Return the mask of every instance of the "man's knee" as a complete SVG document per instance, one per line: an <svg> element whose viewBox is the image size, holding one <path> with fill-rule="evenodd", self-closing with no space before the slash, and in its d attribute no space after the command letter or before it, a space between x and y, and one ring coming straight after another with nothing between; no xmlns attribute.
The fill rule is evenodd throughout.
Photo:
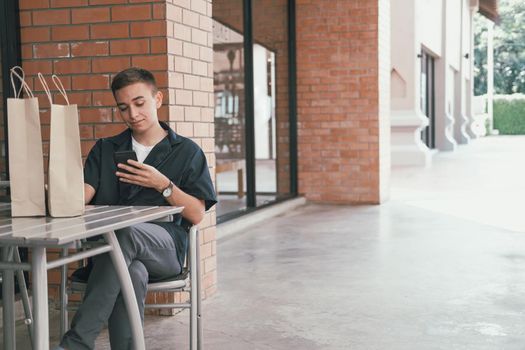
<svg viewBox="0 0 525 350"><path fill-rule="evenodd" d="M137 247L136 246L137 232L133 227L128 227L115 231L116 237L122 250L125 251L129 251L129 249Z"/></svg>

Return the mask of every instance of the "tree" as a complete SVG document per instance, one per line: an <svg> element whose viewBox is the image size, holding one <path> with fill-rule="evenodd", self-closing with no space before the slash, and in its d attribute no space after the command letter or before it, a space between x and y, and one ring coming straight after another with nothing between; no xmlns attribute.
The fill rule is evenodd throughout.
<svg viewBox="0 0 525 350"><path fill-rule="evenodd" d="M494 88L496 94L525 93L525 2L518 0L501 0L499 3L499 10L501 21L494 29ZM476 95L486 93L486 72L487 28L488 20L478 15L475 18L474 56L475 90Z"/></svg>

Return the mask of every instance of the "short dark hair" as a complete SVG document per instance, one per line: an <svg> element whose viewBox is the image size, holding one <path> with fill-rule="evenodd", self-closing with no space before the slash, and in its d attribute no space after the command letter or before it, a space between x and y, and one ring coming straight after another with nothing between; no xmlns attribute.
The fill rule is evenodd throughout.
<svg viewBox="0 0 525 350"><path fill-rule="evenodd" d="M152 73L145 69L136 67L133 67L123 70L116 75L115 75L112 81L111 88L113 95L115 95L116 91L132 84L139 83L145 83L151 85L153 94L157 92L157 87L155 79Z"/></svg>

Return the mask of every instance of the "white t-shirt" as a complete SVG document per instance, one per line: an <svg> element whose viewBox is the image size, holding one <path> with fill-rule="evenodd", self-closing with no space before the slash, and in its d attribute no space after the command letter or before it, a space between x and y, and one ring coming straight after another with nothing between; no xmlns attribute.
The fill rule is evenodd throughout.
<svg viewBox="0 0 525 350"><path fill-rule="evenodd" d="M143 163L146 158L151 151L154 147L155 146L145 146L136 141L132 135L132 149L136 152L137 156L138 162Z"/></svg>

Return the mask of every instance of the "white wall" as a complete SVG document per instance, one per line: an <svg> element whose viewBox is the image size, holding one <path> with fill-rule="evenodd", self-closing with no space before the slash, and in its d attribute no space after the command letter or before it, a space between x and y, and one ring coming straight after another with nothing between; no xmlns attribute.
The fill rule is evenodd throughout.
<svg viewBox="0 0 525 350"><path fill-rule="evenodd" d="M416 109L419 105L420 97L419 85L420 81L420 61L417 57L423 47L437 57L441 57L442 47L442 19L443 14L442 5L444 0L392 0L391 5L391 60L392 68L396 71L392 74L391 81L392 97L391 104L392 110Z"/></svg>
<svg viewBox="0 0 525 350"><path fill-rule="evenodd" d="M379 74L379 129L380 175L379 179L380 185L380 202L384 202L389 197L390 181L391 157L390 118L390 71L391 67L390 54L391 50L390 33L391 29L390 24L390 0L379 0L378 17L379 26L378 31L378 40L379 60L378 64Z"/></svg>
<svg viewBox="0 0 525 350"><path fill-rule="evenodd" d="M461 12L462 0L444 0L447 1L446 8L446 52L448 64L456 70L460 70L461 42Z"/></svg>
<svg viewBox="0 0 525 350"><path fill-rule="evenodd" d="M465 60L464 55L471 51L471 18L470 0L391 0L391 94L392 126L392 163L395 164L400 158L394 156L395 150L405 149L403 164L411 164L422 163L426 151L419 142L418 133L424 126L427 118L420 112L420 78L421 62L417 56L423 49L435 58L436 68L435 82L436 128L436 146L442 150L454 150L456 146L454 123L458 122L458 135L465 135L465 126L469 123L468 118L471 89L471 74L472 56ZM419 159L411 163L407 156Z"/></svg>
<svg viewBox="0 0 525 350"><path fill-rule="evenodd" d="M391 14L391 63L392 67L395 71L392 76L391 85L391 108L395 110L413 109L417 99L415 90L417 86L415 85L417 67L415 67L416 63L415 23L416 19L414 0L394 0L390 6Z"/></svg>
<svg viewBox="0 0 525 350"><path fill-rule="evenodd" d="M421 51L421 42L417 28L422 27L421 11L417 6L418 0L392 0L390 5L391 15L391 75L391 161L392 165L429 165L431 158L430 150L420 140L420 132L428 123L426 116L421 112L420 103L420 81L421 61L418 55ZM431 46L435 45L435 37L426 42Z"/></svg>
<svg viewBox="0 0 525 350"><path fill-rule="evenodd" d="M434 55L438 57L441 56L442 48L441 49L442 33L440 29L442 24L442 0L419 0L415 2L417 15L416 16L416 36L419 40L419 43Z"/></svg>

